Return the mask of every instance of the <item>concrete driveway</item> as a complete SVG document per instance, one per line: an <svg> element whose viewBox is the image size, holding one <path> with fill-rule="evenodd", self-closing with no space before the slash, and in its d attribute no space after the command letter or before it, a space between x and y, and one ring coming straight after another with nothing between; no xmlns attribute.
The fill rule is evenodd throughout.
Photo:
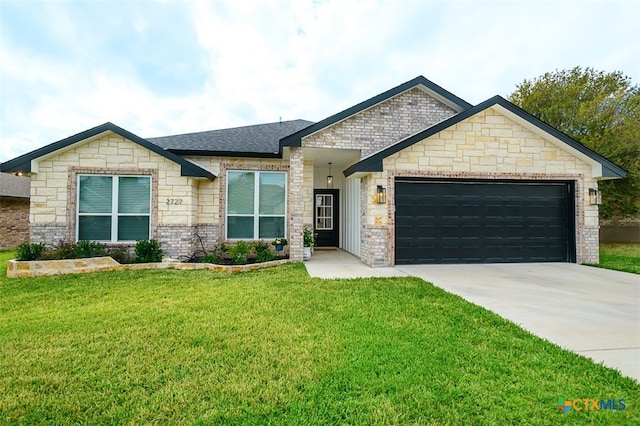
<svg viewBox="0 0 640 426"><path fill-rule="evenodd" d="M456 294L473 303L482 306L515 323L536 335L607 366L616 369L640 383L640 276L626 273L567 263L540 263L536 264L432 265L397 266L396 269L408 275L420 277L449 292Z"/></svg>

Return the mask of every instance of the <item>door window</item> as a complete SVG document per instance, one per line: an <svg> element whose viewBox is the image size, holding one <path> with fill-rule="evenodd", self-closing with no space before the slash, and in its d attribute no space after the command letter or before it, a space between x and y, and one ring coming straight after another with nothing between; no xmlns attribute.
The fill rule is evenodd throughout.
<svg viewBox="0 0 640 426"><path fill-rule="evenodd" d="M334 226L333 209L333 204L334 200L332 194L318 194L316 197L316 230L333 230Z"/></svg>

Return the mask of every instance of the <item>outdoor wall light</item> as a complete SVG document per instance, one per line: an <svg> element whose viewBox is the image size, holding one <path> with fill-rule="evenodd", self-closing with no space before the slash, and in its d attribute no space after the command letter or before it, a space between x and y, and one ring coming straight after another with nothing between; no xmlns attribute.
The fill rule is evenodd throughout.
<svg viewBox="0 0 640 426"><path fill-rule="evenodd" d="M377 199L377 204L385 204L386 202L386 189L381 185L377 185L376 195Z"/></svg>
<svg viewBox="0 0 640 426"><path fill-rule="evenodd" d="M333 187L333 177L331 173L331 167L332 163L330 162L328 163L329 167L329 174L327 177L327 187L328 189L332 189Z"/></svg>
<svg viewBox="0 0 640 426"><path fill-rule="evenodd" d="M594 188L589 188L589 200L591 205L599 205L602 203L602 199L601 192L598 190Z"/></svg>

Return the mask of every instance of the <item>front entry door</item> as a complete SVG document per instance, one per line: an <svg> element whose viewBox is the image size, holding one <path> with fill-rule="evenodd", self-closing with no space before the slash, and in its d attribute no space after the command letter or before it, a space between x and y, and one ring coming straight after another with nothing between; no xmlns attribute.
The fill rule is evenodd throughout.
<svg viewBox="0 0 640 426"><path fill-rule="evenodd" d="M339 230L338 226L339 222L338 213L338 202L339 198L337 189L316 189L314 192L314 202L315 206L314 211L314 229L317 235L317 247L338 247L338 235Z"/></svg>

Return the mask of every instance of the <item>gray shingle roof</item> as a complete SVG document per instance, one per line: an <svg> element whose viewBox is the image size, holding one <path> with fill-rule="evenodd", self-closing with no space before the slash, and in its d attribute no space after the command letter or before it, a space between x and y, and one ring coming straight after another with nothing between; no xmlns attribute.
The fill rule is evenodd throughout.
<svg viewBox="0 0 640 426"><path fill-rule="evenodd" d="M215 153L226 154L254 154L272 155L279 153L279 143L280 139L299 131L313 124L313 122L304 120L287 121L217 130L146 139L166 150L179 154L191 154L206 153L210 155Z"/></svg>
<svg viewBox="0 0 640 426"><path fill-rule="evenodd" d="M28 177L22 177L16 176L6 173L0 173L0 197L30 198L30 189L31 179Z"/></svg>

